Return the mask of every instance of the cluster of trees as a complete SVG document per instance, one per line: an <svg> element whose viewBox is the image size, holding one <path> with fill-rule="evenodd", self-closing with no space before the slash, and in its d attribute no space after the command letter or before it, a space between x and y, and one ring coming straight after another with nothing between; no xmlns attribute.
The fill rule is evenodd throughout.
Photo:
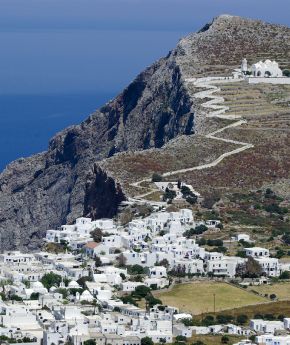
<svg viewBox="0 0 290 345"><path fill-rule="evenodd" d="M180 189L184 199L191 204L193 204L197 203L197 197L190 189L190 188L186 186L182 186ZM180 181L179 182L180 184Z"/></svg>
<svg viewBox="0 0 290 345"><path fill-rule="evenodd" d="M117 258L116 256L116 260L118 267L126 267L127 259L123 254L122 252Z"/></svg>
<svg viewBox="0 0 290 345"><path fill-rule="evenodd" d="M202 224L200 225L199 225L194 228L192 228L184 232L183 235L184 236L188 238L189 238L195 235L199 235L204 233L204 232L208 230L208 227Z"/></svg>
<svg viewBox="0 0 290 345"><path fill-rule="evenodd" d="M236 317L232 315L226 314L219 314L215 317L212 315L206 315L202 320L194 319L182 319L182 323L187 327L192 326L205 326L207 327L216 324L221 324L234 323L239 325L243 325L247 324L248 320L249 320L247 315L241 314L237 315Z"/></svg>
<svg viewBox="0 0 290 345"><path fill-rule="evenodd" d="M279 321L283 321L283 320L286 316L281 314L277 315L277 316L273 314L269 313L265 314L261 314L259 313L254 315L254 319L261 319L269 321L273 321L277 320Z"/></svg>
<svg viewBox="0 0 290 345"><path fill-rule="evenodd" d="M89 339L85 341L84 340L84 345L96 345L96 340L94 339Z"/></svg>
<svg viewBox="0 0 290 345"><path fill-rule="evenodd" d="M225 253L227 252L227 248L222 244L224 244L222 240L218 239L209 239L207 240L203 238L200 238L197 243L201 246L207 245L211 247L215 247L211 250L217 252Z"/></svg>
<svg viewBox="0 0 290 345"><path fill-rule="evenodd" d="M145 299L147 308L150 308L157 304L158 304L162 305L162 301L158 299L153 296L150 288L144 285L141 285L137 287L136 286L135 291L133 291L130 295L126 295L120 298L123 302L124 303L128 304L132 304L136 306L138 306L138 301Z"/></svg>
<svg viewBox="0 0 290 345"><path fill-rule="evenodd" d="M163 197L163 201L172 202L172 200L176 197L176 193L175 191L170 189L167 187L165 190Z"/></svg>
<svg viewBox="0 0 290 345"><path fill-rule="evenodd" d="M22 338L18 339L10 337L4 336L6 335L2 335L0 336L0 340L1 344L3 342L7 342L12 344L17 343L31 343L36 341L36 339L32 339L26 336Z"/></svg>
<svg viewBox="0 0 290 345"><path fill-rule="evenodd" d="M175 340L174 345L180 345L185 344L188 340L185 336L179 335L175 337ZM230 339L227 335L223 335L221 338L221 343L223 344L227 344L229 343ZM206 345L205 343L200 340L198 340L194 342L190 345Z"/></svg>
<svg viewBox="0 0 290 345"><path fill-rule="evenodd" d="M283 279L281 280L286 279L290 279L290 272L289 271L286 271L282 272L279 278L279 279Z"/></svg>
<svg viewBox="0 0 290 345"><path fill-rule="evenodd" d="M238 264L236 270L236 275L239 276L243 278L256 278L260 277L263 273L263 271L261 265L255 260L252 257L248 257L248 259L245 263L241 264Z"/></svg>
<svg viewBox="0 0 290 345"><path fill-rule="evenodd" d="M290 234L285 234L282 236L282 240L283 240L285 244L290 245Z"/></svg>
<svg viewBox="0 0 290 345"><path fill-rule="evenodd" d="M101 229L100 228L96 228L96 229L90 232L90 234L92 237L94 241L94 242L98 243L102 242L103 233Z"/></svg>
<svg viewBox="0 0 290 345"><path fill-rule="evenodd" d="M42 282L43 286L49 290L52 287L58 287L60 284L62 280L62 277L59 275L52 272L51 272L44 274L44 275L41 279L41 284Z"/></svg>
<svg viewBox="0 0 290 345"><path fill-rule="evenodd" d="M281 215L284 214L288 213L288 209L285 207L281 207L277 204L276 203L272 203L270 204L269 204L265 206L264 207L265 211L269 213L276 213Z"/></svg>
<svg viewBox="0 0 290 345"><path fill-rule="evenodd" d="M161 175L157 173L153 173L152 176L151 181L154 182L162 182L163 180L163 179L162 175Z"/></svg>
<svg viewBox="0 0 290 345"><path fill-rule="evenodd" d="M134 264L136 265L127 266L128 272L131 275L143 275L148 273L148 268L146 267L140 266L142 265Z"/></svg>
<svg viewBox="0 0 290 345"><path fill-rule="evenodd" d="M278 247L277 246L276 251L275 257L279 259L285 256L290 256L290 251L286 251L283 249Z"/></svg>

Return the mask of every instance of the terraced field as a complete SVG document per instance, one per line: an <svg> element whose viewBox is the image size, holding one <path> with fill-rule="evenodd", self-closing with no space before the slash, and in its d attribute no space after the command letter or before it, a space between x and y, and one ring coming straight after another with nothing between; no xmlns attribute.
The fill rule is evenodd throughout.
<svg viewBox="0 0 290 345"><path fill-rule="evenodd" d="M192 112L194 116L194 134L185 138L179 136L159 150L155 149L143 152L137 152L116 156L103 163L105 168L123 185L126 192L131 196L141 192L131 184L145 179L149 180L153 172L164 174L164 178L170 181L180 179L189 183L197 190L205 195L217 189L220 193L256 189L275 184L282 185L284 194L290 196L290 154L289 150L290 140L289 132L290 124L290 86L264 84L250 85L246 81L234 82L230 80L233 70L239 67L243 58L247 58L249 66L261 60L276 60L282 69L290 69L290 47L288 42L289 28L228 16L222 16L221 20L215 21L210 29L206 26L202 35L192 34L180 41L176 61L185 82L184 86L192 101ZM214 95L220 97L222 106L230 108L220 118L208 116L215 110L204 108L205 103L215 100L204 95L210 90L210 84L201 89L202 83L196 83L195 78L207 78L218 77L227 79L224 84L218 83L219 92L214 91ZM226 128L239 120L241 121L237 126ZM200 170L195 167L208 165ZM218 161L217 165L208 163ZM198 97L202 92L204 97ZM232 155L225 155L232 151Z"/></svg>
<svg viewBox="0 0 290 345"><path fill-rule="evenodd" d="M171 291L156 293L156 297L162 300L163 304L178 307L180 311L195 314L209 313L215 311L221 311L234 308L235 307L239 307L267 302L267 299L256 295L225 283L209 282L196 282L185 284L175 285Z"/></svg>

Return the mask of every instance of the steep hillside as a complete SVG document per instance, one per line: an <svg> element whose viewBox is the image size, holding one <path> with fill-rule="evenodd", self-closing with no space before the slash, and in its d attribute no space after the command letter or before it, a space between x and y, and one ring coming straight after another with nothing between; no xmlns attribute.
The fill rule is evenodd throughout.
<svg viewBox="0 0 290 345"><path fill-rule="evenodd" d="M210 163L224 153L235 150L237 145L234 141L254 141L255 149L230 157L212 169L193 171L180 174L199 189L212 188L219 179L211 177L216 168L222 179L222 186L226 189L225 171L230 173L229 183L235 183L237 173L246 175L239 179L245 181L248 176L248 170L240 169L244 158L253 168L256 163L256 148L263 138L267 137L266 149L270 143L269 136L284 148L275 147L273 154L280 162L279 169L283 171L283 178L287 177L285 156L279 156L287 144L289 132L283 130L283 135L257 133L254 127L262 120L256 116L253 123L242 124L217 135L224 135L227 141L212 139L209 134L231 124L231 117L222 119L213 117L206 117L209 111L201 105L206 101L196 96L201 90L196 84L187 82L187 78L195 78L211 76L228 76L234 68L238 67L242 58L247 57L250 63L266 58L275 59L285 67L290 66L290 29L266 23L229 16L220 16L199 32L182 39L176 48L165 58L157 62L142 73L116 98L94 113L82 124L69 128L58 134L50 141L48 151L26 159L21 159L9 165L0 176L0 219L1 249L20 247L25 248L35 248L47 229L72 221L75 217L88 214L96 217L111 216L116 212L119 202L124 199L123 191L132 195L136 192L129 184L140 179L150 177L153 171L168 172ZM270 106L264 109L268 118L283 108L283 120L289 122L288 111L284 105L276 105L265 93L261 92L263 99ZM238 100L236 112L244 112L242 102L222 88L221 93L232 108ZM258 184L263 184L264 175L257 176ZM243 156L252 154L252 158Z"/></svg>
<svg viewBox="0 0 290 345"><path fill-rule="evenodd" d="M0 250L5 248L26 247L35 248L47 229L58 227L63 223L72 221L93 207L93 214L99 217L112 217L115 213L119 202L123 197L120 188L115 186L114 181L107 183L105 173L94 167L95 162L113 155L117 152L147 149L153 147L160 147L173 138L181 134L191 134L194 130L194 115L191 111L191 102L184 87L175 54L170 54L165 58L160 60L143 72L116 98L94 113L80 125L71 127L59 133L50 141L48 151L31 157L27 159L20 159L10 164L0 176L0 224L1 246ZM92 185L97 183L98 188L102 190L102 196ZM104 196L108 205L104 207Z"/></svg>

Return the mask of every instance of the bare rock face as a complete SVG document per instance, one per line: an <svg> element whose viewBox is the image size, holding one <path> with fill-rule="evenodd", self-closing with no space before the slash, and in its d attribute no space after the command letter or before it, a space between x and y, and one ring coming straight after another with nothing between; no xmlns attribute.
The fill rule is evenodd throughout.
<svg viewBox="0 0 290 345"><path fill-rule="evenodd" d="M176 49L144 71L116 98L91 115L82 124L65 129L52 138L47 151L26 159L20 159L10 164L0 175L0 250L18 248L24 250L38 248L47 229L55 228L64 223L72 223L77 216L88 215L95 217L111 217L116 213L118 205L124 198L121 185L114 181L110 174L99 167L97 163L120 152L159 148L180 135L191 135L196 131L195 110L197 106L184 83L184 78L214 75L228 75L235 66L236 68L244 56L250 59L269 57L274 59L283 56L285 61L289 60L289 52L290 32L288 28L230 16L220 16L197 33L193 34L181 40Z"/></svg>
<svg viewBox="0 0 290 345"><path fill-rule="evenodd" d="M116 213L118 204L124 199L120 186L94 163L120 152L130 150L141 150L154 147L160 147L173 138L180 134L190 134L193 130L193 115L190 111L191 103L187 94L184 90L180 71L173 54L169 54L167 58L162 59L139 75L119 96L94 113L85 121L79 125L68 128L61 132L50 140L48 151L25 159L20 159L10 164L0 175L0 250L16 248L27 249L37 248L47 229L55 228L65 223L73 222L75 218L84 215L89 215L93 217L111 217Z"/></svg>

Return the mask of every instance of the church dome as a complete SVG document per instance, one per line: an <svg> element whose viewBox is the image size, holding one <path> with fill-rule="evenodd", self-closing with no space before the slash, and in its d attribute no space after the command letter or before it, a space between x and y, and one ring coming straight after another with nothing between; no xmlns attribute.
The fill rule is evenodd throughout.
<svg viewBox="0 0 290 345"><path fill-rule="evenodd" d="M71 281L70 283L69 281L68 288L80 288L80 285L75 281Z"/></svg>
<svg viewBox="0 0 290 345"><path fill-rule="evenodd" d="M44 287L42 283L38 281L37 282L33 282L32 284L32 288L43 288Z"/></svg>

